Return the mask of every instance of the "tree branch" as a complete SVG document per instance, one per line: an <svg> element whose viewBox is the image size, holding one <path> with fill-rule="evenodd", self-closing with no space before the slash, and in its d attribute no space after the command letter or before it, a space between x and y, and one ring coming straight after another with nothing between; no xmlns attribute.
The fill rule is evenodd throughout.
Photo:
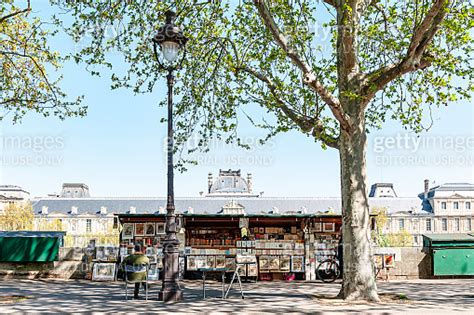
<svg viewBox="0 0 474 315"><path fill-rule="evenodd" d="M337 8L337 25L338 29L337 34L337 45L338 67L340 90L343 91L347 89L349 81L359 73L359 66L357 56L357 31L360 12L359 1L355 0L347 0L343 6Z"/></svg>
<svg viewBox="0 0 474 315"><path fill-rule="evenodd" d="M55 100L58 101L58 98L55 91L46 74L42 68L38 63L34 57L25 53L18 53L11 51L0 51L0 55L3 55L2 54L6 56L8 55L12 55L29 59L32 61L40 73L52 94Z"/></svg>
<svg viewBox="0 0 474 315"><path fill-rule="evenodd" d="M338 0L323 0L324 2L334 7L337 7L337 3L335 2Z"/></svg>
<svg viewBox="0 0 474 315"><path fill-rule="evenodd" d="M31 11L31 7L30 0L27 1L28 5L27 8L23 10L17 11L14 12L2 17L0 17L0 23L1 23L17 15L29 12Z"/></svg>
<svg viewBox="0 0 474 315"><path fill-rule="evenodd" d="M414 59L418 56L421 56L420 51L422 54L424 50L431 41L431 40L437 31L446 14L446 8L452 0L435 0L435 2L431 8L427 13L425 17L418 27L415 30L408 50L406 59Z"/></svg>
<svg viewBox="0 0 474 315"><path fill-rule="evenodd" d="M252 68L248 67L241 67L236 69L235 68L236 72L243 71L248 73L262 82L265 83L268 88L275 99L277 103L279 108L294 122L306 133L310 133L316 138L320 140L325 144L330 147L338 149L338 139L331 136L325 133L324 128L321 122L318 118L305 117L294 112L291 108L287 106L282 98L278 94L277 87L273 81L269 77L258 71Z"/></svg>
<svg viewBox="0 0 474 315"><path fill-rule="evenodd" d="M453 0L434 0L435 2L428 12L423 20L415 30L406 54L404 58L399 62L391 65L385 66L367 75L366 77L362 95L367 103L376 93L384 88L390 82L407 73L426 68L430 66L432 57L426 50L438 30L446 15L446 9Z"/></svg>
<svg viewBox="0 0 474 315"><path fill-rule="evenodd" d="M334 116L340 124L342 129L346 130L350 130L351 127L350 122L343 109L338 99L327 90L317 78L310 66L298 55L297 51L290 46L286 37L281 33L268 8L264 0L254 0L254 4L266 27L271 33L276 44L285 52L287 56L303 73L303 82L317 93L322 99L322 100L328 104Z"/></svg>

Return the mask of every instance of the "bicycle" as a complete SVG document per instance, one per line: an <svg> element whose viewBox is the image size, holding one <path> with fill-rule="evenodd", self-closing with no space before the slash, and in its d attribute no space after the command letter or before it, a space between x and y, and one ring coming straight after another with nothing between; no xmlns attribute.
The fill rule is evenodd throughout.
<svg viewBox="0 0 474 315"><path fill-rule="evenodd" d="M326 283L330 283L335 281L335 280L341 276L341 270L340 268L338 259L334 256L332 257L322 261L318 266L316 270L316 276L322 281Z"/></svg>

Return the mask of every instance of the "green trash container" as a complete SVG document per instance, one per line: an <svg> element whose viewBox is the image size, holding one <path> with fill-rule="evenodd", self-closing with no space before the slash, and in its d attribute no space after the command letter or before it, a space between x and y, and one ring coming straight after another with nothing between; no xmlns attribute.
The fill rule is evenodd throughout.
<svg viewBox="0 0 474 315"><path fill-rule="evenodd" d="M58 261L59 247L63 246L63 241L65 232L47 232L25 231L18 231L16 232L0 232L0 262L49 262Z"/></svg>
<svg viewBox="0 0 474 315"><path fill-rule="evenodd" d="M423 240L424 248L431 254L432 262L432 276L470 276L474 275L474 236L471 234L433 234L431 235L423 235Z"/></svg>

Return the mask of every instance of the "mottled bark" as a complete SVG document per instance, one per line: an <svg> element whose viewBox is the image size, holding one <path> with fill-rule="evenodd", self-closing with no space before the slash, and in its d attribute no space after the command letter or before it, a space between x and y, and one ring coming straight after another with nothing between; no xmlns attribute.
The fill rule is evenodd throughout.
<svg viewBox="0 0 474 315"><path fill-rule="evenodd" d="M339 296L347 300L363 300L378 301L377 290L371 255L370 238L370 221L366 179L366 146L365 119L362 111L353 117L353 128L351 132L341 131L339 148L341 171L341 181L343 224L344 263L343 278L343 284Z"/></svg>

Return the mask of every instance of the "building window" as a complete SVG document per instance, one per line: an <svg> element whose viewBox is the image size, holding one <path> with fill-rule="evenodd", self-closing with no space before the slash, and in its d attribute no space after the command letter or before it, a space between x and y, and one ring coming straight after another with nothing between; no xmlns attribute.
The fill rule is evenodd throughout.
<svg viewBox="0 0 474 315"><path fill-rule="evenodd" d="M447 207L447 206L446 202L441 202L441 209L445 210Z"/></svg>
<svg viewBox="0 0 474 315"><path fill-rule="evenodd" d="M454 230L456 231L460 231L460 220L459 218L455 218L454 221Z"/></svg>
<svg viewBox="0 0 474 315"><path fill-rule="evenodd" d="M457 210L458 208L459 210L459 202L454 202L453 204L453 208Z"/></svg>
<svg viewBox="0 0 474 315"><path fill-rule="evenodd" d="M426 219L426 231L432 231L432 223L431 219Z"/></svg>
<svg viewBox="0 0 474 315"><path fill-rule="evenodd" d="M414 243L417 244L418 244L418 237L416 234L414 237Z"/></svg>
<svg viewBox="0 0 474 315"><path fill-rule="evenodd" d="M86 219L86 233L90 233L91 231L91 219Z"/></svg>
<svg viewBox="0 0 474 315"><path fill-rule="evenodd" d="M442 218L441 221L441 225L442 231L447 231L448 229L448 225L447 218Z"/></svg>
<svg viewBox="0 0 474 315"><path fill-rule="evenodd" d="M472 220L471 218L467 218L466 230L469 231L473 230L472 229Z"/></svg>
<svg viewBox="0 0 474 315"><path fill-rule="evenodd" d="M118 229L118 219L119 218L115 217L113 219L113 229Z"/></svg>
<svg viewBox="0 0 474 315"><path fill-rule="evenodd" d="M472 209L471 208L471 202L466 202L465 204L465 208L468 210Z"/></svg>
<svg viewBox="0 0 474 315"><path fill-rule="evenodd" d="M405 220L403 219L399 219L399 230L401 231L405 230Z"/></svg>

